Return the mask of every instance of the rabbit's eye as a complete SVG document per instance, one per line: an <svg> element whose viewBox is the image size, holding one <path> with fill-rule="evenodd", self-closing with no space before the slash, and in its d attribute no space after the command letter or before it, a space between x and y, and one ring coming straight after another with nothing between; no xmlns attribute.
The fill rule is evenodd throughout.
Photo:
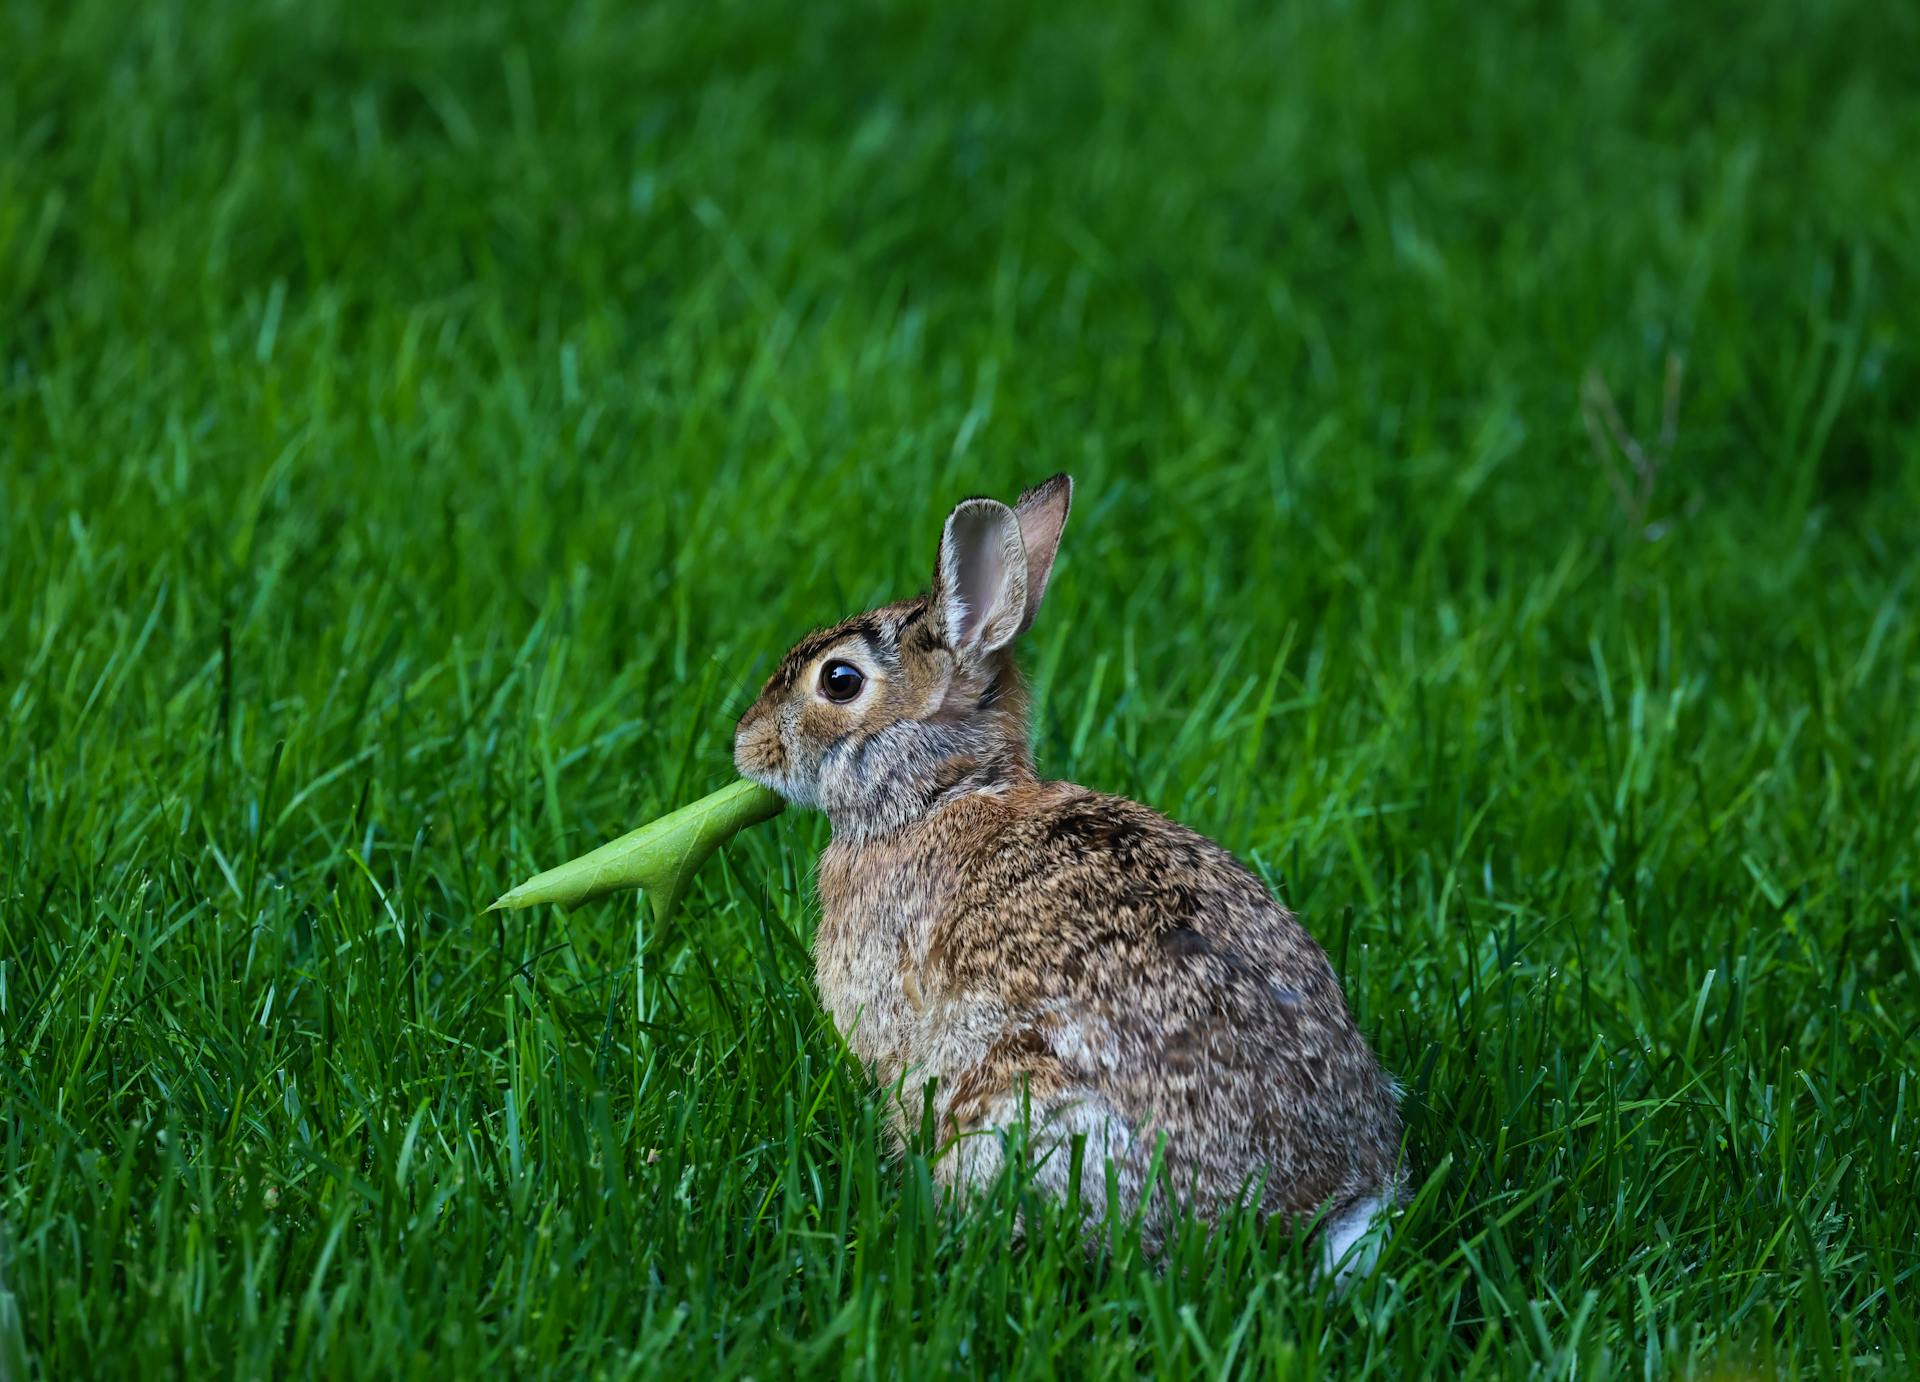
<svg viewBox="0 0 1920 1382"><path fill-rule="evenodd" d="M849 702L857 696L864 685L865 677L855 666L843 661L834 661L826 664L822 670L819 683L821 692L828 700L838 703Z"/></svg>

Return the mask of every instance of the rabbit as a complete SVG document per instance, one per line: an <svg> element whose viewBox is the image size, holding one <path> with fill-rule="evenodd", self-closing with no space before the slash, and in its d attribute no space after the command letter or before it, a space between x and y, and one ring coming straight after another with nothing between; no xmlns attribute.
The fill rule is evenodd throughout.
<svg viewBox="0 0 1920 1382"><path fill-rule="evenodd" d="M1341 1281L1371 1269L1390 1209L1403 1197L1398 1092L1357 1029L1324 951L1250 871L1219 845L1137 803L1037 776L1029 745L1029 699L1010 649L1039 612L1071 505L1072 479L1062 474L1024 492L1013 507L985 497L963 500L944 522L930 591L811 633L792 648L737 724L735 766L795 805L823 810L832 828L816 874L821 912L813 945L818 993L847 1044L893 1097L888 1126L897 1148L920 1123L929 1092L943 1147L935 1179L962 1192L993 1180L1010 1145L1025 1145L1036 1186L1063 1198L1077 1178L1090 1225L1107 1210L1110 1162L1116 1211L1140 1214L1144 1243L1157 1252L1180 1208L1207 1220L1244 1201L1319 1233L1317 1259Z"/></svg>

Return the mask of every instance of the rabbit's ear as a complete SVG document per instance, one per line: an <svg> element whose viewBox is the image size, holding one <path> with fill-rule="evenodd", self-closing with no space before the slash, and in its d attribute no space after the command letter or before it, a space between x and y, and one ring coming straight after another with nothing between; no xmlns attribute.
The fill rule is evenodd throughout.
<svg viewBox="0 0 1920 1382"><path fill-rule="evenodd" d="M933 604L945 627L950 648L963 657L983 657L1009 644L1020 631L1027 606L1027 561L1018 518L1008 505L989 499L969 499L959 504L947 519L939 549L933 585Z"/></svg>
<svg viewBox="0 0 1920 1382"><path fill-rule="evenodd" d="M1071 504L1073 485L1071 477L1063 472L1021 493L1015 509L1026 560L1026 597L1019 632L1025 632L1033 623L1045 593Z"/></svg>

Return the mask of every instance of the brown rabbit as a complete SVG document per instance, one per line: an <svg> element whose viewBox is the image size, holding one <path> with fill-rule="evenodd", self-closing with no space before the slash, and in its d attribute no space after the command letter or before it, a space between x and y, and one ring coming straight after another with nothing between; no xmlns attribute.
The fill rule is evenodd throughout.
<svg viewBox="0 0 1920 1382"><path fill-rule="evenodd" d="M1136 803L1036 776L1028 741L1028 699L1009 647L1035 620L1069 511L1072 481L1062 474L1023 494L1015 508L986 498L962 501L945 522L930 594L877 609L806 637L788 655L737 726L735 759L741 773L830 818L833 837L818 866L822 913L814 943L818 990L847 1042L893 1095L892 1132L901 1139L921 1120L927 1085L947 1148L935 1166L942 1181L963 1188L988 1182L1001 1166L1007 1130L1025 1123L1036 1182L1063 1197L1072 1179L1073 1136L1084 1134L1080 1184L1094 1214L1103 1208L1110 1159L1121 1211L1141 1210L1149 1243L1161 1241L1176 1200L1204 1217L1245 1198L1302 1226L1320 1217L1324 1261L1343 1276L1370 1268L1384 1214L1401 1192L1396 1092L1356 1028L1323 950L1252 874L1218 845ZM1163 1189L1141 1204L1157 1144L1163 1147Z"/></svg>

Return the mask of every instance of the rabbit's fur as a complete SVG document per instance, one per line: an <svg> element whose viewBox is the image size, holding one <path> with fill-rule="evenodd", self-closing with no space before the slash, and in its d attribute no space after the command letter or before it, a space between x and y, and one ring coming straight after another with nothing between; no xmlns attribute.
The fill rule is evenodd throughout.
<svg viewBox="0 0 1920 1382"><path fill-rule="evenodd" d="M936 1174L961 1188L986 1182L1000 1167L1007 1130L1024 1124L1038 1184L1064 1196L1072 1176L1073 1135L1084 1134L1080 1185L1093 1213L1103 1208L1110 1159L1122 1211L1141 1210L1150 1242L1162 1237L1176 1199L1205 1217L1244 1196L1303 1225L1323 1214L1322 1247L1333 1265L1399 1195L1397 1093L1356 1028L1323 950L1248 870L1218 845L1136 803L1036 777L1028 742L1028 699L1009 646L1032 622L1047 584L1072 495L1061 475L1023 494L1015 507L980 498L960 503L944 526L931 593L858 616L801 640L775 672L736 730L736 763L743 774L828 815L834 834L818 865L822 913L814 943L818 988L841 1033L893 1096L892 1129L901 1140L921 1120L927 1084L946 1150ZM828 698L824 670L844 661L860 674L859 692L843 704ZM1140 1204L1157 1143L1162 1146L1164 1188Z"/></svg>

